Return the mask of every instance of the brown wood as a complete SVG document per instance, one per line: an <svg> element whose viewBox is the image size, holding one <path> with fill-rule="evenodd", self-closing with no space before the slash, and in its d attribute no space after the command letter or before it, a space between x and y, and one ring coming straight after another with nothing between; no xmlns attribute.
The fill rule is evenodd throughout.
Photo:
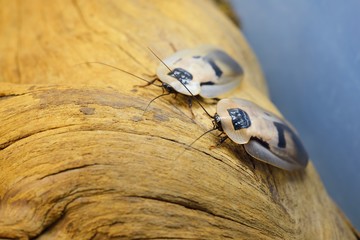
<svg viewBox="0 0 360 240"><path fill-rule="evenodd" d="M256 58L238 29L209 1L200 0L150 1L118 1L112 0L94 1L66 0L48 1L13 1L1 0L0 5L0 118L0 238L41 239L183 239L356 239L350 225L328 196L312 164L303 171L289 173L251 159L240 146L227 142L215 149L209 149L218 142L215 134L207 134L177 159L178 155L198 136L212 127L211 121L195 102L193 109L196 117L192 119L184 97L164 97L155 101L143 116L143 111L151 99L162 93L161 89L155 86L141 88L135 87L143 82L131 76L104 66L84 63L90 61L99 61L119 67L148 79L153 75L159 62L147 48L153 49L162 59L175 50L207 44L221 47L241 63L245 71L245 80L230 96L251 99L270 111L277 112L276 107L268 100L266 85ZM215 104L204 103L205 107L214 114Z"/></svg>

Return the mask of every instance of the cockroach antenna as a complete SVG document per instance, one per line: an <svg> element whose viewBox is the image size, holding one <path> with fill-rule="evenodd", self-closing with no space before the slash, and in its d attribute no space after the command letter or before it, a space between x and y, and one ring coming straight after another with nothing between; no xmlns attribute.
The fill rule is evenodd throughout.
<svg viewBox="0 0 360 240"><path fill-rule="evenodd" d="M87 62L85 63L94 64L99 64L115 69L130 75L143 81L147 82L148 85L154 85L158 87L163 87L162 85L158 85L153 82L155 81L150 81L134 74L132 73L117 67L113 66L112 65L100 62Z"/></svg>
<svg viewBox="0 0 360 240"><path fill-rule="evenodd" d="M160 87L164 89L164 88L163 84L159 85L155 84L154 82L158 80L158 78L156 78L150 81L146 79L145 79L127 71L111 65L101 62L86 62L84 63L95 64L99 64L115 69L130 75L139 79L143 81L147 82L147 84L143 86L154 85ZM144 111L142 115L144 115L147 110L152 102L161 97L171 94L169 91L168 93L162 94L156 97L149 102Z"/></svg>
<svg viewBox="0 0 360 240"><path fill-rule="evenodd" d="M152 99L148 104L144 110L142 115L144 115L147 110L152 102L161 97L166 96L172 94L169 92L165 92L167 93L164 93Z"/></svg>
<svg viewBox="0 0 360 240"><path fill-rule="evenodd" d="M210 118L214 118L214 116L210 115L208 112L203 106L200 102L187 87L185 84L180 81L179 81L190 94L200 106L204 111ZM151 52L170 72L173 72L173 70L158 56L157 55L149 46L148 48Z"/></svg>
<svg viewBox="0 0 360 240"><path fill-rule="evenodd" d="M204 111L210 118L214 118L215 117L209 114L209 113L203 106L200 102L192 93L186 86L185 84L184 84L180 81L179 81L191 95L196 101Z"/></svg>
<svg viewBox="0 0 360 240"><path fill-rule="evenodd" d="M149 46L148 48L151 52L164 66L171 72L173 71L162 59L158 56L157 55Z"/></svg>

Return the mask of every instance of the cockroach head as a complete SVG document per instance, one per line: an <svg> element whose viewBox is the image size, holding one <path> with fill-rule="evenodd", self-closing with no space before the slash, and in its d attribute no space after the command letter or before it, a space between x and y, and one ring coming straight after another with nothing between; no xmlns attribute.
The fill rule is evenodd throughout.
<svg viewBox="0 0 360 240"><path fill-rule="evenodd" d="M177 91L170 85L166 83L162 83L162 87L166 92L171 93L177 93Z"/></svg>
<svg viewBox="0 0 360 240"><path fill-rule="evenodd" d="M213 125L214 129L216 129L222 132L223 132L223 129L221 123L221 119L220 117L216 112L213 118Z"/></svg>

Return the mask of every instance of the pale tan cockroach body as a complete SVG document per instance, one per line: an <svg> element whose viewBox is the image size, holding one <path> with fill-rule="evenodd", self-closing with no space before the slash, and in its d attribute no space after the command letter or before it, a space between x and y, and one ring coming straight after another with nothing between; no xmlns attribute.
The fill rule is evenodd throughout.
<svg viewBox="0 0 360 240"><path fill-rule="evenodd" d="M157 70L157 76L162 83L170 86L176 92L190 96L189 90L194 96L199 95L205 98L214 98L236 87L241 82L243 75L243 69L236 61L225 52L217 48L206 46L178 51L162 61L165 64L160 64Z"/></svg>

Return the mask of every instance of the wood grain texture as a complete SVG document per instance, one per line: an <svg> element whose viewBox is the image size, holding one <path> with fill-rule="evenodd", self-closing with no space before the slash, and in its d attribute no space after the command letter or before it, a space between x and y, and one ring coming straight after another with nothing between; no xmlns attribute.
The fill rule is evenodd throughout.
<svg viewBox="0 0 360 240"><path fill-rule="evenodd" d="M210 1L201 0L149 1L116 1L112 0L94 1L10 1L2 0L0 11L0 36L0 62L0 238L16 239L272 239L357 239L350 225L328 196L312 164L303 171L289 173L251 159L240 146L227 142L221 147L210 149L218 141L215 134L206 135L177 159L187 145L213 125L197 104L192 108L196 119L192 119L184 97L163 97L154 102L144 115L144 109L151 99L161 94L161 89L154 86L139 88L135 86L144 83L131 76L104 66L83 63L89 61L101 61L127 70L146 78L154 73L159 61L148 51L149 46L163 59L175 50L207 44L221 47L241 63L245 72L244 82L229 95L252 100L270 111L278 113L276 107L268 100L266 85L255 57L241 33ZM216 105L204 103L205 107L214 114Z"/></svg>

